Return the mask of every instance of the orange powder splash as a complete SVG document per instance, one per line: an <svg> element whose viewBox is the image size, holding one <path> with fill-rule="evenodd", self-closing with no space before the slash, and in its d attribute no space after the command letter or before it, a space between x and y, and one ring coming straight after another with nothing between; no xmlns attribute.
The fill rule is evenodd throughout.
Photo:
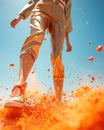
<svg viewBox="0 0 104 130"><path fill-rule="evenodd" d="M92 57L91 55L88 59L89 61L93 61L94 59L93 55Z"/></svg>
<svg viewBox="0 0 104 130"><path fill-rule="evenodd" d="M9 109L1 107L0 110L0 125L1 129L0 130L104 130L104 88L100 87L93 88L88 86L82 86L84 87L79 87L77 90L72 92L66 99L64 97L62 104L58 105L56 105L55 100L56 100L54 95L50 92L51 93L42 94L38 94L38 92L35 92L34 95L30 96L31 94L27 96L32 97L33 103L35 103L34 107L29 106L23 109L16 109L18 108L12 109L14 108ZM66 96L65 92L64 94L63 92L63 96Z"/></svg>
<svg viewBox="0 0 104 130"><path fill-rule="evenodd" d="M11 62L10 67L14 67L14 64L12 63Z"/></svg>
<svg viewBox="0 0 104 130"><path fill-rule="evenodd" d="M96 49L97 52L102 52L104 48L104 46L103 45L99 45Z"/></svg>

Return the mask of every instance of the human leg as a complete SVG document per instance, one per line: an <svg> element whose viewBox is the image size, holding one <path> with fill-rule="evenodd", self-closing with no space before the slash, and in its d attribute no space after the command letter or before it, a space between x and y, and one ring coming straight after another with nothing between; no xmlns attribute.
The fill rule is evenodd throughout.
<svg viewBox="0 0 104 130"><path fill-rule="evenodd" d="M26 54L21 55L20 58L20 67L18 79L15 85L21 85L26 83L26 80L31 69L33 65L35 60L31 54L26 53Z"/></svg>
<svg viewBox="0 0 104 130"><path fill-rule="evenodd" d="M20 69L18 79L14 87L13 87L10 99L5 103L5 106L8 107L14 106L15 107L20 107L20 104L22 108L23 107L24 99L25 90L26 86L26 80L31 69L34 63L34 62L38 56L38 53L42 42L44 37L45 26L45 22L44 18L43 18L40 16L36 16L33 20L32 18L31 25L31 35L28 37L26 39L24 43L21 51L20 60Z"/></svg>
<svg viewBox="0 0 104 130"><path fill-rule="evenodd" d="M43 17L42 18L40 13L40 15L38 14L39 15L34 15L32 16L30 25L31 29L31 35L28 37L26 39L23 45L20 56L20 68L18 80L16 83L18 86L18 84L20 85L25 83L29 73L34 63L38 56L39 50L43 40L44 36L44 34L46 26L46 21Z"/></svg>
<svg viewBox="0 0 104 130"><path fill-rule="evenodd" d="M51 60L53 68L53 79L55 91L57 101L60 102L62 99L62 92L63 88L64 76L64 67L62 63L61 57L59 56L51 56Z"/></svg>
<svg viewBox="0 0 104 130"><path fill-rule="evenodd" d="M62 94L64 79L64 66L62 62L62 53L64 38L65 33L64 28L62 30L64 31L59 31L61 30L59 24L55 24L55 25L53 24L51 32L51 40L52 46L51 61L53 69L53 80L55 89L56 97L58 102L61 102L62 98Z"/></svg>

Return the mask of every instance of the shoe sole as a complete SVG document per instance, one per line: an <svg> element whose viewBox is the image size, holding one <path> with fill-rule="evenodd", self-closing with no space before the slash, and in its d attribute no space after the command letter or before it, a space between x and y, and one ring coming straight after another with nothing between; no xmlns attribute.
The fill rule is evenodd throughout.
<svg viewBox="0 0 104 130"><path fill-rule="evenodd" d="M7 101L4 103L4 107L9 108L11 107L22 108L25 106L24 102L22 103L23 102L11 101Z"/></svg>

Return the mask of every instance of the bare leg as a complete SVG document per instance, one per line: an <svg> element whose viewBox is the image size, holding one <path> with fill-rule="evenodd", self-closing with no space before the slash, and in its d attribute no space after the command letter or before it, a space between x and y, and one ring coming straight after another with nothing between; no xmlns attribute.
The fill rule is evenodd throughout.
<svg viewBox="0 0 104 130"><path fill-rule="evenodd" d="M64 29L63 27L63 31L59 31L61 30L59 25L57 23L54 27L54 25L52 26L51 35L51 43L52 47L51 60L52 65L53 69L53 79L55 91L56 97L58 102L61 102L62 96L63 87L64 77L64 67L62 63L62 53L64 38L65 34Z"/></svg>
<svg viewBox="0 0 104 130"><path fill-rule="evenodd" d="M26 83L26 80L31 69L33 65L35 60L34 59L31 54L27 53L26 53L20 56L20 69L18 79L16 83L16 85L20 85Z"/></svg>
<svg viewBox="0 0 104 130"><path fill-rule="evenodd" d="M58 56L54 57L53 57L51 61L52 61L53 69L53 78L55 90L56 96L58 102L61 102L62 98L63 83L64 81L64 67L62 63L61 58Z"/></svg>
<svg viewBox="0 0 104 130"><path fill-rule="evenodd" d="M31 35L28 37L26 39L23 45L20 58L20 68L18 80L17 79L16 85L20 85L25 83L29 73L33 65L35 60L38 56L39 50L44 37L44 34L45 30L44 32L46 25L46 18L45 20L42 16L41 18L41 13L40 15L36 15L35 17L35 13L31 18ZM29 48L30 49L31 49L33 53L34 51L35 56L30 54L31 53L25 53L25 54L23 53L22 55L22 52L27 52Z"/></svg>
<svg viewBox="0 0 104 130"><path fill-rule="evenodd" d="M55 93L56 93L57 102L61 102L62 98L62 94L63 86L63 81L65 80L54 80Z"/></svg>
<svg viewBox="0 0 104 130"><path fill-rule="evenodd" d="M25 95L26 84L26 80L30 71L31 67L32 68L34 62L34 58L30 55L32 54L26 53L24 55L23 53L20 57L20 69L19 73L18 80L12 89L10 98L5 102L4 106L7 107L16 107L20 108L24 107Z"/></svg>

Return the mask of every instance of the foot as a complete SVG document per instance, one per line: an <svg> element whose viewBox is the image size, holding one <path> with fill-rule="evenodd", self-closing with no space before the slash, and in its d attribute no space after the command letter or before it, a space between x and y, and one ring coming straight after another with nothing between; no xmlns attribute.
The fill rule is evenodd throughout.
<svg viewBox="0 0 104 130"><path fill-rule="evenodd" d="M10 98L5 101L4 106L5 107L16 107L20 108L24 107L25 97L24 99L25 92L26 84L22 85L15 85L12 90L12 92Z"/></svg>
<svg viewBox="0 0 104 130"><path fill-rule="evenodd" d="M66 51L69 52L73 49L72 48L71 44L68 44L67 47Z"/></svg>

